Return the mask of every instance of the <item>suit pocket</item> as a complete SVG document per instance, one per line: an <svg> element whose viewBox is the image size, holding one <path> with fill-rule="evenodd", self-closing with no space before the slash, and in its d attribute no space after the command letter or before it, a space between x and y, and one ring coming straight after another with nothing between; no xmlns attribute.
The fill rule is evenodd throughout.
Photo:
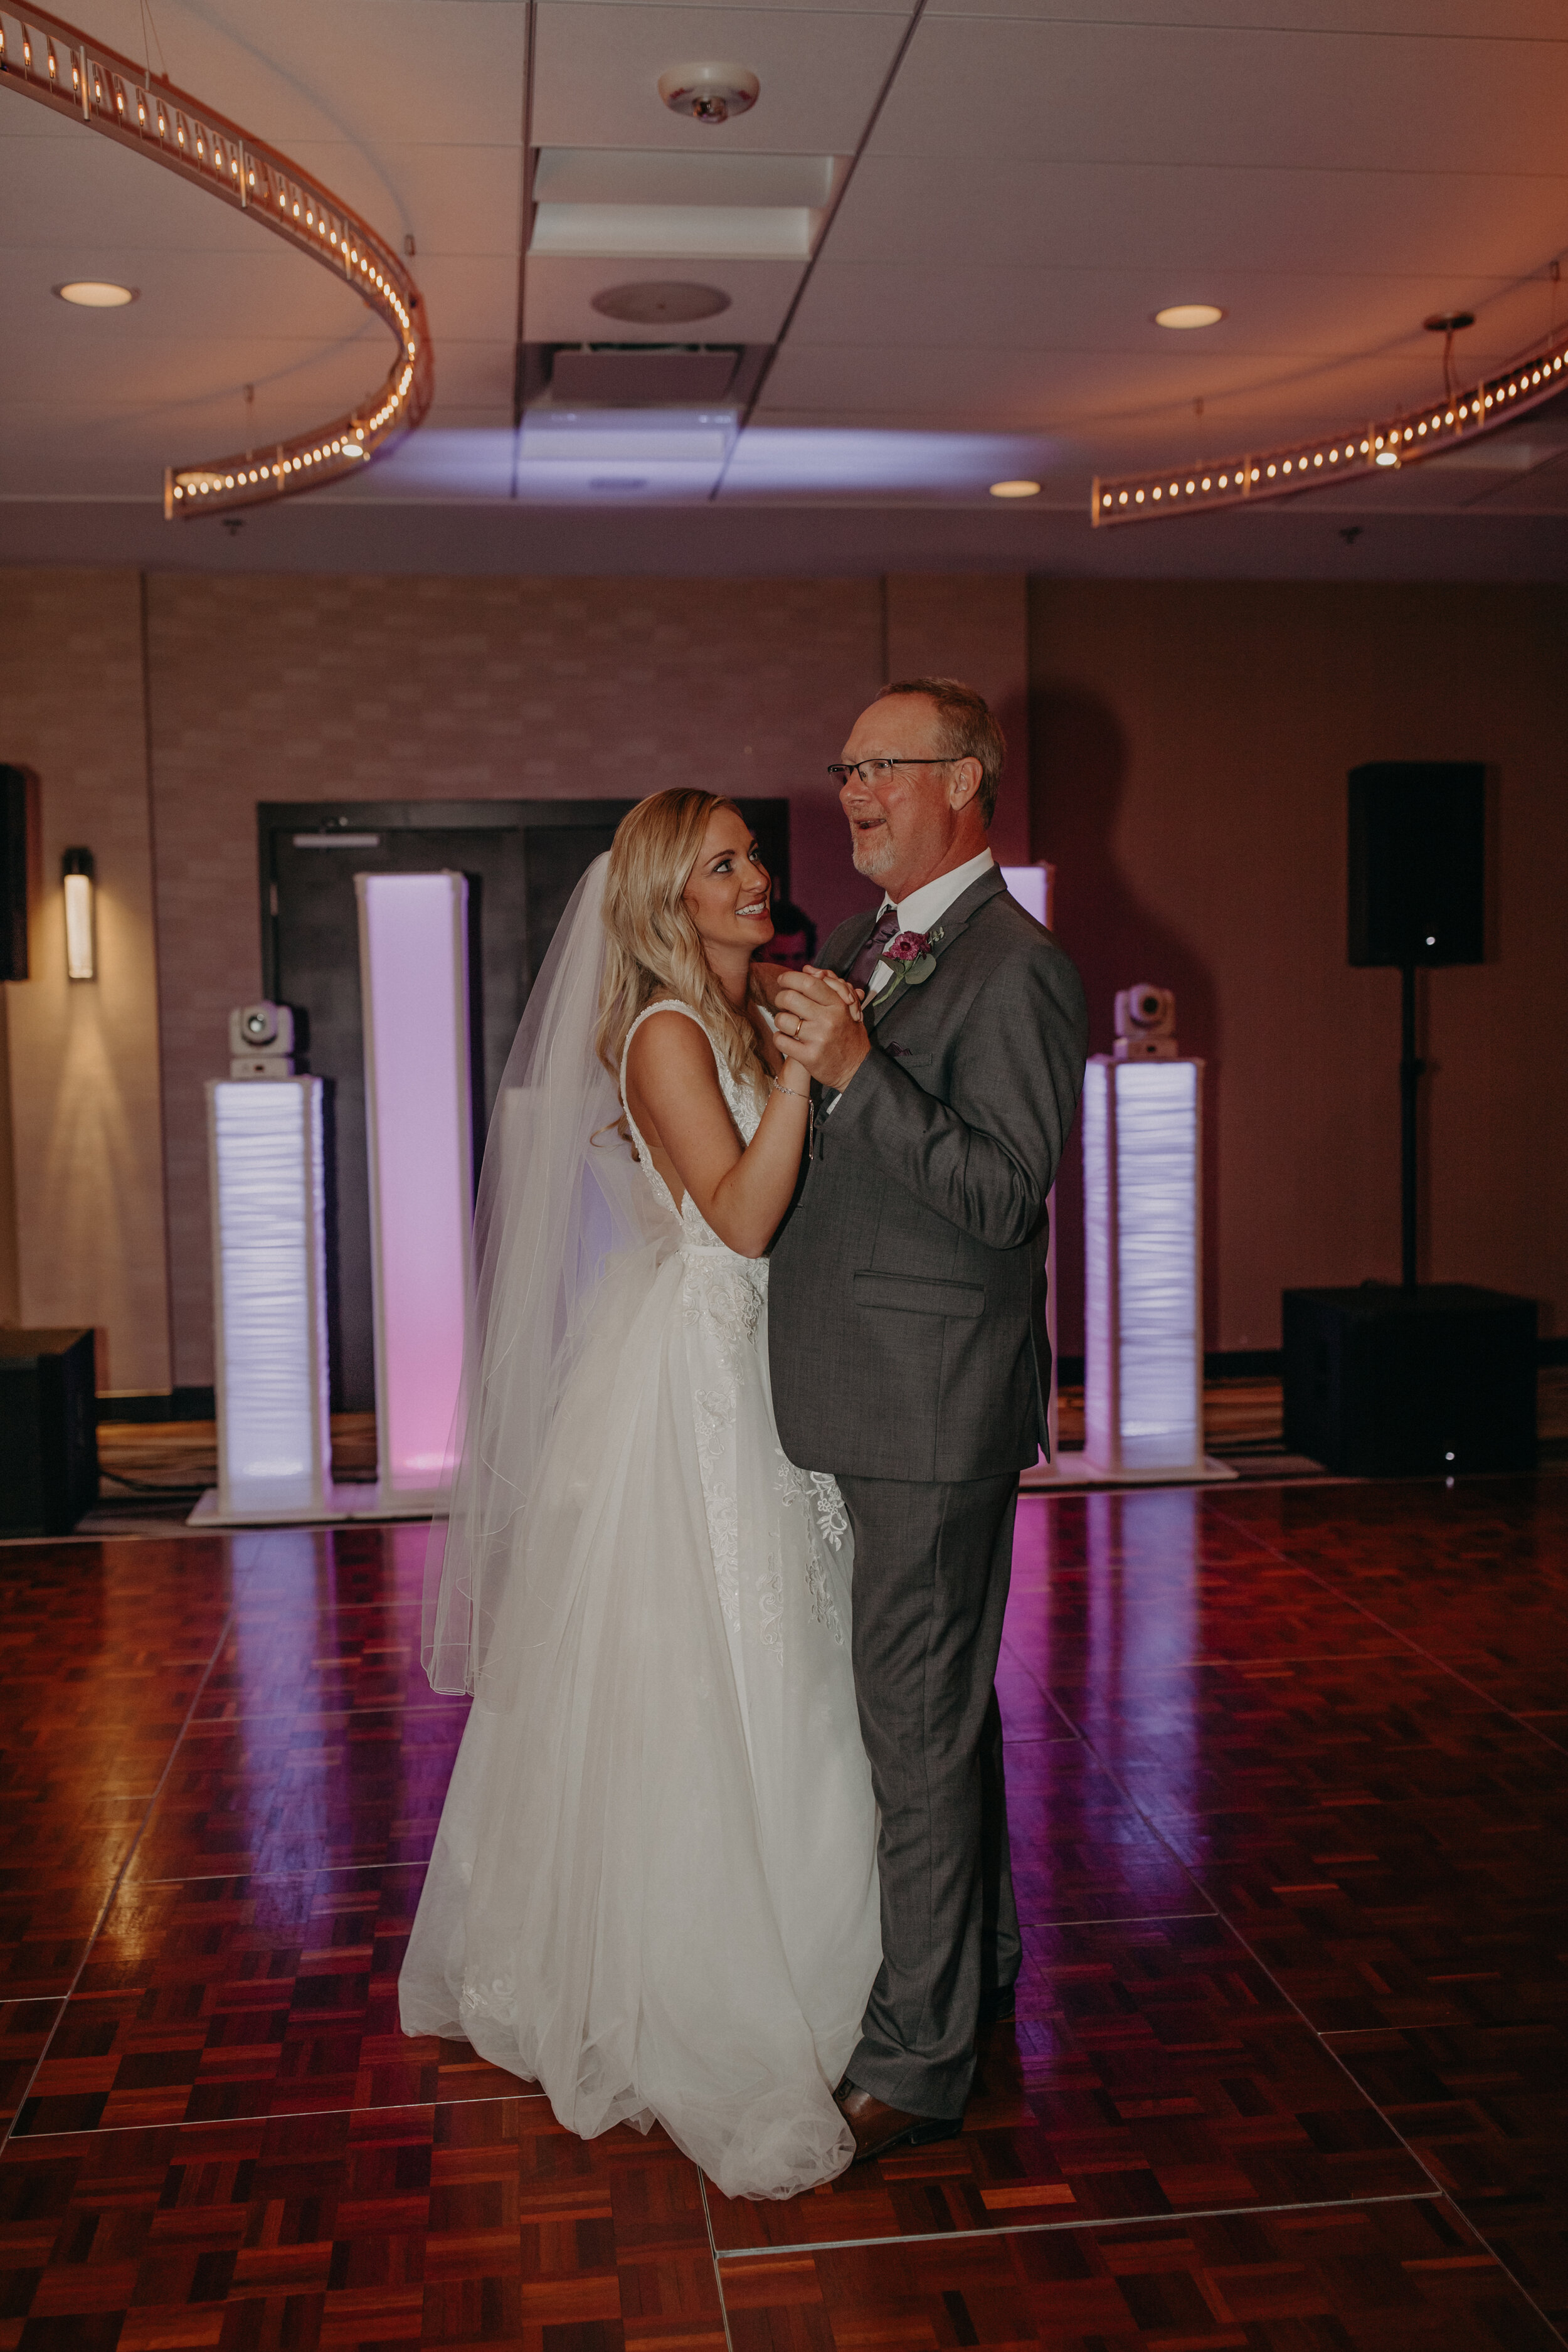
<svg viewBox="0 0 1568 2352"><path fill-rule="evenodd" d="M853 1297L857 1307L973 1320L983 1315L985 1292L981 1285L863 1270L853 1274Z"/></svg>

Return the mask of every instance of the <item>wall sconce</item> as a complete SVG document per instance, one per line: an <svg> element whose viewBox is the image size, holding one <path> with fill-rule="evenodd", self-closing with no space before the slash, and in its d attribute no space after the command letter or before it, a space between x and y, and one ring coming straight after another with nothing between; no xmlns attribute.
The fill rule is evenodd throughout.
<svg viewBox="0 0 1568 2352"><path fill-rule="evenodd" d="M95 944L95 888L94 860L90 851L81 846L65 850L62 860L68 978L71 981L93 981L96 976Z"/></svg>

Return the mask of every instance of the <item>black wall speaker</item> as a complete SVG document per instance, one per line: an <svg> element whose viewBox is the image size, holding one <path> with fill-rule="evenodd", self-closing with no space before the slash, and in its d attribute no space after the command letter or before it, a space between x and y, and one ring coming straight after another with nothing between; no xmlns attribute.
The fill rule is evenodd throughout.
<svg viewBox="0 0 1568 2352"><path fill-rule="evenodd" d="M27 771L17 767L0 765L0 981L27 979L28 810L31 779Z"/></svg>
<svg viewBox="0 0 1568 2352"><path fill-rule="evenodd" d="M1358 766L1349 775L1349 962L1353 966L1428 966L1475 963L1484 961L1485 769L1479 762L1385 762Z"/></svg>

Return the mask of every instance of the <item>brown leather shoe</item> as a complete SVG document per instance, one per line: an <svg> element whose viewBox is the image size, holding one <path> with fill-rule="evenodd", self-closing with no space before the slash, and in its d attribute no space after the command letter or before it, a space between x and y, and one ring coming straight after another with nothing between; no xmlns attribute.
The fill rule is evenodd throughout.
<svg viewBox="0 0 1568 2352"><path fill-rule="evenodd" d="M900 2147L916 2147L958 2136L963 2119L948 2120L916 2116L886 2104L846 2079L836 2093L836 2101L851 2128L856 2147L855 2164L877 2158Z"/></svg>

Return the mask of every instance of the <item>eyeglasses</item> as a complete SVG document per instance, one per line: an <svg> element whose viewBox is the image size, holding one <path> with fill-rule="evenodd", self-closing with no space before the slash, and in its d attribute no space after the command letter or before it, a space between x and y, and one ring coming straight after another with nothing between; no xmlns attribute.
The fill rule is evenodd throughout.
<svg viewBox="0 0 1568 2352"><path fill-rule="evenodd" d="M840 788L853 776L868 788L888 783L895 770L908 765L954 764L952 758L874 758L848 763L829 763L826 772Z"/></svg>

